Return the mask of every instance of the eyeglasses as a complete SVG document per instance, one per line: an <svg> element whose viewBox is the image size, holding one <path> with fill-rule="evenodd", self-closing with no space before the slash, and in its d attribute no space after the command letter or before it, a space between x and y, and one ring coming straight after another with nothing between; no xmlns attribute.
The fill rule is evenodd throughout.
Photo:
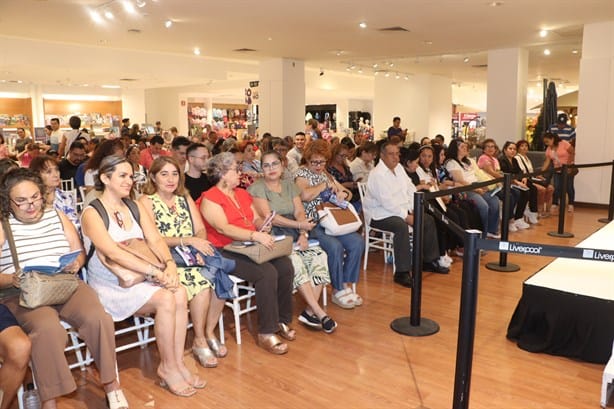
<svg viewBox="0 0 614 409"><path fill-rule="evenodd" d="M28 200L28 199L20 199L16 200L10 199L12 203L20 209L22 210L26 210L30 208L30 206L35 206L44 199L41 195L35 195Z"/></svg>
<svg viewBox="0 0 614 409"><path fill-rule="evenodd" d="M326 161L322 160L321 161L311 160L310 163L311 166L320 166L326 164Z"/></svg>
<svg viewBox="0 0 614 409"><path fill-rule="evenodd" d="M281 162L279 161L274 161L276 162L267 163L263 163L262 166L263 169L273 169L278 168L281 164Z"/></svg>

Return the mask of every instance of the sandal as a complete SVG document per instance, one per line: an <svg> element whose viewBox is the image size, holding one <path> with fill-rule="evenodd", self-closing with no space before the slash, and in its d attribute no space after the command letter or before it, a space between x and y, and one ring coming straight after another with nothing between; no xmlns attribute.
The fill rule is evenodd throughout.
<svg viewBox="0 0 614 409"><path fill-rule="evenodd" d="M353 297L354 301L354 305L357 306L361 306L363 305L363 301L362 297L357 294L352 292Z"/></svg>
<svg viewBox="0 0 614 409"><path fill-rule="evenodd" d="M332 302L342 308L347 309L352 309L355 307L354 294L351 289L345 288L347 289L340 290L334 293L332 297Z"/></svg>
<svg viewBox="0 0 614 409"><path fill-rule="evenodd" d="M171 385L163 378L158 374L160 378L159 386L167 390L173 394L177 396L184 397L190 397L196 394L196 389L191 385L187 382L185 382L187 386L182 389L179 389Z"/></svg>
<svg viewBox="0 0 614 409"><path fill-rule="evenodd" d="M226 344L221 344L218 339L214 337L215 338L207 338L206 340L209 347L213 352L217 358L223 358L227 356L228 355L228 351L225 345Z"/></svg>
<svg viewBox="0 0 614 409"><path fill-rule="evenodd" d="M206 368L214 368L218 366L216 355L212 351L212 350L206 347L200 347L193 346L192 349L193 354L198 361L199 361L200 365Z"/></svg>
<svg viewBox="0 0 614 409"><path fill-rule="evenodd" d="M279 330L278 332L281 337L289 341L294 341L296 338L296 332L295 330L290 328L287 324L283 323L279 323Z"/></svg>
<svg viewBox="0 0 614 409"><path fill-rule="evenodd" d="M278 355L284 354L288 352L288 348L287 344L283 343L276 334L270 335L266 335L258 334L257 342L259 346L271 353Z"/></svg>
<svg viewBox="0 0 614 409"><path fill-rule="evenodd" d="M194 374L192 380L186 382L190 385L195 389L203 389L207 386L207 381L199 378L198 374Z"/></svg>
<svg viewBox="0 0 614 409"><path fill-rule="evenodd" d="M106 394L106 401L108 409L129 409L128 403L121 389L117 389Z"/></svg>
<svg viewBox="0 0 614 409"><path fill-rule="evenodd" d="M326 315L321 320L321 325L324 332L328 334L333 333L337 326L337 324L330 316Z"/></svg>

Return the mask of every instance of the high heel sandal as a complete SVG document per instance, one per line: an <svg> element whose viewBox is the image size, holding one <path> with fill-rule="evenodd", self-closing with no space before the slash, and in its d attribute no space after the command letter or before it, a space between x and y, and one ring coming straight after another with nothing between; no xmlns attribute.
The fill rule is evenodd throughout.
<svg viewBox="0 0 614 409"><path fill-rule="evenodd" d="M203 389L207 386L207 381L199 378L198 374L193 374L193 377L191 381L186 381L187 383L195 389Z"/></svg>
<svg viewBox="0 0 614 409"><path fill-rule="evenodd" d="M121 389L117 389L106 394L105 398L106 398L107 407L110 409L129 409L128 403Z"/></svg>
<svg viewBox="0 0 614 409"><path fill-rule="evenodd" d="M192 349L193 354L198 361L199 361L200 365L206 368L214 368L218 366L218 363L215 355L210 348L206 347L197 347L193 346Z"/></svg>
<svg viewBox="0 0 614 409"><path fill-rule="evenodd" d="M223 358L227 356L228 355L228 351L225 347L225 344L221 344L218 339L214 337L215 338L207 338L206 341L209 347L213 352L217 358ZM224 353L221 352L221 347L226 349Z"/></svg>
<svg viewBox="0 0 614 409"><path fill-rule="evenodd" d="M279 323L279 330L278 332L281 337L289 341L294 341L296 338L296 332L295 330L290 328L287 324L283 323Z"/></svg>
<svg viewBox="0 0 614 409"><path fill-rule="evenodd" d="M196 390L194 386L187 384L189 385L185 388L181 390L175 388L168 384L165 380L161 378L159 384L162 388L166 389L173 394L180 397L190 397L196 394Z"/></svg>
<svg viewBox="0 0 614 409"><path fill-rule="evenodd" d="M259 346L271 353L278 355L284 354L288 352L288 348L287 344L283 343L276 334L266 336L261 334L258 334L257 342Z"/></svg>

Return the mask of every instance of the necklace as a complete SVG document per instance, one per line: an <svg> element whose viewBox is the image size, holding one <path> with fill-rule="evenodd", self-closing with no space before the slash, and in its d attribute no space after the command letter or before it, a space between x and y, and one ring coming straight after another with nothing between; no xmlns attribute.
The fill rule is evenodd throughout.
<svg viewBox="0 0 614 409"><path fill-rule="evenodd" d="M241 217L245 225L246 226L250 226L250 222L243 211L240 207L235 198L229 194L228 194L224 192L228 199L233 205Z"/></svg>

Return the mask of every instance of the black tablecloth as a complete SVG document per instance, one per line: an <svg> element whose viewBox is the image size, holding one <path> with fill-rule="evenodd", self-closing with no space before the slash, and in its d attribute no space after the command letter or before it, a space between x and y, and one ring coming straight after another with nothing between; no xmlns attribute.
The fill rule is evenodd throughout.
<svg viewBox="0 0 614 409"><path fill-rule="evenodd" d="M519 347L530 352L544 352L549 354L569 357L595 363L606 363L611 354L614 337L614 302L602 299L569 293L538 286L529 285L525 283L523 287L523 294L510 321L508 328L507 337L512 340L517 341Z"/></svg>

